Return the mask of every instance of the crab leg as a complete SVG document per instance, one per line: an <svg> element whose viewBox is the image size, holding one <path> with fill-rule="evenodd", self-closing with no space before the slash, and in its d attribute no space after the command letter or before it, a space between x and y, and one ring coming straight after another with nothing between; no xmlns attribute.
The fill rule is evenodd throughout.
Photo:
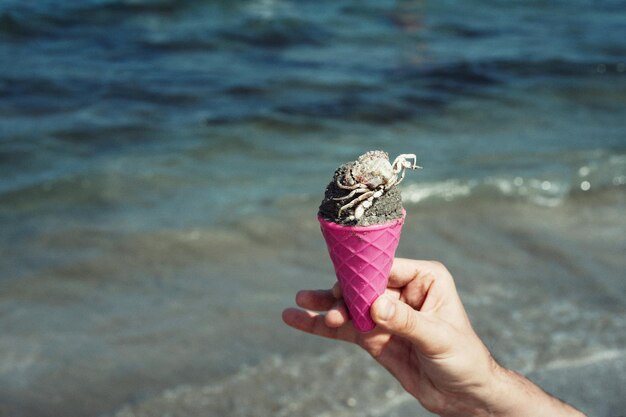
<svg viewBox="0 0 626 417"><path fill-rule="evenodd" d="M353 190L359 188L360 188L364 185L358 183L350 186L347 186L340 183L339 178L336 182L336 184L339 188L349 190Z"/></svg>
<svg viewBox="0 0 626 417"><path fill-rule="evenodd" d="M344 200L353 197L355 194L367 192L369 190L366 188L359 188L355 189L347 195L346 196L333 198L333 200L339 201L340 200Z"/></svg>
<svg viewBox="0 0 626 417"><path fill-rule="evenodd" d="M376 193L373 191L367 191L357 198L356 198L349 203L343 206L339 209L338 215L341 216L341 213L345 210L350 208L354 206L362 201L367 200L369 197L374 195Z"/></svg>

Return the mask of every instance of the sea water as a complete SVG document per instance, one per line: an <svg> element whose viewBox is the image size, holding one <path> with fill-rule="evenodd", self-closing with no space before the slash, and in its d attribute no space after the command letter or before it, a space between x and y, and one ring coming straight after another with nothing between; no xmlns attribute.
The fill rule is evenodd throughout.
<svg viewBox="0 0 626 417"><path fill-rule="evenodd" d="M408 173L401 187L408 216L398 255L443 261L451 270L476 329L500 362L539 381L543 387L595 416L617 416L626 408L621 387L626 386L626 25L626 7L619 1L530 2L526 1L256 1L92 0L26 2L7 0L0 7L0 416L303 415L428 415L359 349L297 333L280 323L280 310L292 304L297 289L330 287L335 279L314 215L335 167L369 150L417 154L422 171Z"/></svg>

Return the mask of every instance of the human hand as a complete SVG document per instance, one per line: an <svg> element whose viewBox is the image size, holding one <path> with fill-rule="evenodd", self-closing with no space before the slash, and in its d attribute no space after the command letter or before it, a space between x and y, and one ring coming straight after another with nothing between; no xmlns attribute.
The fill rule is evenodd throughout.
<svg viewBox="0 0 626 417"><path fill-rule="evenodd" d="M427 410L442 416L513 416L522 415L581 416L577 411L546 394L528 380L499 366L473 329L456 290L452 276L442 264L435 262L395 259L390 275L387 291L373 303L370 313L377 327L369 333L358 333L349 321L346 307L343 302L338 284L332 290L300 291L296 297L296 303L305 310L290 308L283 311L283 320L292 327L316 335L355 343L364 349L399 381L405 390L415 397Z"/></svg>
<svg viewBox="0 0 626 417"><path fill-rule="evenodd" d="M378 325L372 332L358 333L349 322L346 308L342 301L339 286L327 291L300 291L296 298L297 304L304 309L318 311L327 311L326 315L295 309L286 309L283 314L284 321L294 328L317 335L356 343L366 350L400 382L406 391L416 397L425 408L437 414L444 415L466 404L471 392L483 390L495 365L489 353L473 331L456 291L451 275L443 265L432 262L396 259L391 270L388 288L383 295L376 300L371 309L372 318Z"/></svg>

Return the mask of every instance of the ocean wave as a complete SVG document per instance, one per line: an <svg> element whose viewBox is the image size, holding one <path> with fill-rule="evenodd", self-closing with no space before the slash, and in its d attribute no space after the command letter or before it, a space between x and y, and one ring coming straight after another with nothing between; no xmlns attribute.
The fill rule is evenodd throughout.
<svg viewBox="0 0 626 417"><path fill-rule="evenodd" d="M428 416L426 412L418 408L416 401L406 394L390 376L364 353L340 347L318 356L301 356L290 358L272 357L253 367L246 367L234 375L217 384L202 386L180 386L164 392L155 398L134 406L127 406L117 412L114 417L126 417L175 415L184 409L187 416L215 415L242 416L316 416L383 416L403 403L413 402L417 416Z"/></svg>
<svg viewBox="0 0 626 417"><path fill-rule="evenodd" d="M160 14L164 15L183 10L196 1L152 0L111 0L109 1L60 2L35 2L31 4L25 3L0 5L0 35L16 38L23 38L55 35L73 27L82 27L89 28L95 25L106 25L119 23L120 18L132 17L135 13L150 14Z"/></svg>
<svg viewBox="0 0 626 417"><path fill-rule="evenodd" d="M405 187L402 192L404 201L409 204L448 202L470 198L514 198L519 199L542 206L553 207L560 204L569 197L598 192L603 192L608 189L626 186L626 155L619 154L615 155L606 155L599 159L590 160L573 168L569 176L546 175L546 177L513 175L487 176L482 178L466 179L455 178L438 181L411 184Z"/></svg>
<svg viewBox="0 0 626 417"><path fill-rule="evenodd" d="M268 19L255 17L246 19L237 26L220 32L217 34L225 41L237 42L254 47L281 48L296 45L310 45L319 46L328 42L331 37L331 33L323 28L308 21L296 18L289 17Z"/></svg>
<svg viewBox="0 0 626 417"><path fill-rule="evenodd" d="M599 70L605 76L614 75L621 76L623 72L623 63L617 60L613 62L599 61L579 61L554 57L542 59L477 59L470 61L450 62L441 64L399 68L392 70L388 77L390 82L401 83L416 83L420 86L425 86L433 90L448 93L462 94L473 88L483 88L525 79L530 80L535 79L539 82L552 78L563 80L570 78L586 78L597 77Z"/></svg>
<svg viewBox="0 0 626 417"><path fill-rule="evenodd" d="M183 0L184 1L176 0L108 0L110 1L98 2L92 5L91 9L99 9L123 12L139 12L170 13L181 9L193 3L197 3L197 1Z"/></svg>
<svg viewBox="0 0 626 417"><path fill-rule="evenodd" d="M560 204L569 194L572 186L566 182L536 178L527 179L519 177L490 177L480 180L471 180L451 179L440 182L413 184L403 190L403 199L410 204L441 202L450 202L466 198L481 198L510 197L522 199L541 206L553 207Z"/></svg>
<svg viewBox="0 0 626 417"><path fill-rule="evenodd" d="M139 81L131 79L124 80L102 79L92 80L74 76L67 76L43 75L19 77L15 76L0 78L0 93L7 101L0 106L0 114L17 114L22 116L48 114L63 112L79 111L92 104L96 98L101 102L111 103L110 106L121 101L143 103L153 106L160 106L180 108L188 108L199 103L202 99L202 91L194 91L194 87L181 84L173 85L164 79L143 80Z"/></svg>
<svg viewBox="0 0 626 417"><path fill-rule="evenodd" d="M433 65L405 66L399 65L391 69L377 70L373 67L368 70L379 79L374 88L371 84L351 80L339 81L300 77L297 73L288 79L272 81L271 90L260 96L252 89L250 96L259 99L263 105L238 110L228 123L238 123L258 118L262 113L320 119L350 121L378 125L386 125L398 122L419 121L430 115L439 114L459 100L465 100L472 97L484 98L498 102L507 102L517 96L517 85L528 83L552 89L556 97L560 94L577 101L589 101L589 94L572 95L571 86L574 80L581 85L575 91L580 91L597 78L600 71L602 77L623 77L623 62L579 62L571 60L551 58L531 61L525 59L456 61ZM291 62L282 62L281 65L290 66Z"/></svg>
<svg viewBox="0 0 626 417"><path fill-rule="evenodd" d="M4 12L0 12L0 35L19 37L24 37L36 34L40 32L37 28L20 19L20 18L13 13L6 11Z"/></svg>
<svg viewBox="0 0 626 417"><path fill-rule="evenodd" d="M347 417L366 416L371 417L404 415L427 416L432 415L418 405L417 401L409 395L380 367L369 357L361 352L340 347L318 356L270 357L253 367L244 367L237 373L219 383L202 386L183 385L165 391L156 397L134 405L125 406L116 413L114 417L153 417L169 415L180 415L183 409L185 416L227 415L232 417L256 415L261 416L304 416L327 417L334 416ZM590 375L596 384L611 384L608 379L594 374L593 369L599 367L609 370L617 361L618 367L624 367L625 357L623 350L608 350L566 361L557 361L551 365L536 371L532 374L548 386L559 385L561 395L572 396L574 390L567 385L559 384L565 374ZM599 409L588 398L585 407ZM593 395L599 399L603 394L599 391ZM618 397L609 397L615 403ZM616 369L609 374L619 373Z"/></svg>
<svg viewBox="0 0 626 417"><path fill-rule="evenodd" d="M76 83L65 83L55 79L40 77L29 77L28 79L17 77L4 77L0 79L0 95L6 98L17 98L26 96L41 95L43 96L48 95L58 98L65 98L70 97L75 93L76 87Z"/></svg>
<svg viewBox="0 0 626 417"><path fill-rule="evenodd" d="M492 37L497 36L502 34L502 31L493 28L485 27L480 27L477 25L473 25L468 22L448 22L434 25L433 29L444 34L466 39L475 39Z"/></svg>
<svg viewBox="0 0 626 417"><path fill-rule="evenodd" d="M150 50L162 52L174 52L178 53L185 52L209 52L217 49L216 41L214 39L210 39L195 35L187 35L189 36L178 37L172 36L155 39L144 39L138 42L141 47Z"/></svg>

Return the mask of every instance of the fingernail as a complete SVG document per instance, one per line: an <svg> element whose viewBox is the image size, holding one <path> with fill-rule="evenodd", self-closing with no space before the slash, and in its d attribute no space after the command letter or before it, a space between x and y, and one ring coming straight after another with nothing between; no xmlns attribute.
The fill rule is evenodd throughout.
<svg viewBox="0 0 626 417"><path fill-rule="evenodd" d="M395 309L394 305L386 296L382 296L378 302L377 310L378 314L377 314L380 319L384 321L389 320L393 316Z"/></svg>

